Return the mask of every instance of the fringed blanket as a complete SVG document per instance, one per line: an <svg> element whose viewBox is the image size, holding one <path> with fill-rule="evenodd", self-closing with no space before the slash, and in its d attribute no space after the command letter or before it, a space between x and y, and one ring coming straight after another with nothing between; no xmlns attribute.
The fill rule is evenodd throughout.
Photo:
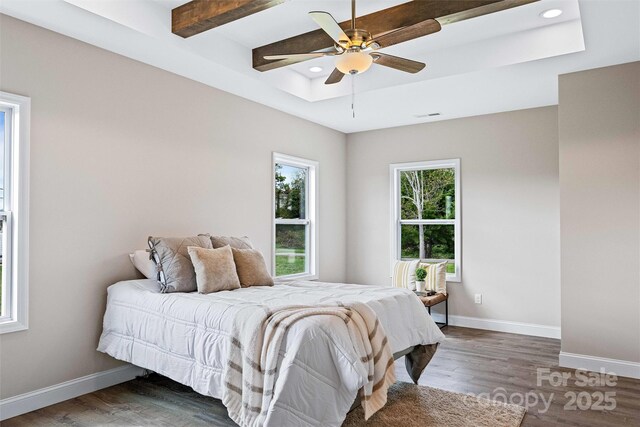
<svg viewBox="0 0 640 427"><path fill-rule="evenodd" d="M227 366L224 372L225 389L222 399L232 419L242 427L256 427L264 425L273 396L277 371L278 359L284 338L289 328L297 321L312 316L336 316L343 320L360 361L368 372L367 382L360 392L361 402L367 419L386 404L388 387L395 382L394 361L392 351L387 341L387 337L373 310L363 303L353 303L346 305L320 306L289 306L271 310L265 307L235 318L230 339L232 344Z"/></svg>

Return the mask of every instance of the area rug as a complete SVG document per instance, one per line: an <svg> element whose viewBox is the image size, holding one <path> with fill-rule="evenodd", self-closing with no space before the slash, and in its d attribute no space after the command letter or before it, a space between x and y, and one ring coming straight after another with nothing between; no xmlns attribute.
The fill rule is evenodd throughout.
<svg viewBox="0 0 640 427"><path fill-rule="evenodd" d="M410 427L426 427L430 426L449 427L516 427L520 426L526 412L525 408L517 405L501 403L463 394L402 382L398 382L389 388L387 405L365 422L362 408L359 407L349 413L342 427L354 427L358 426L377 427L397 426Z"/></svg>

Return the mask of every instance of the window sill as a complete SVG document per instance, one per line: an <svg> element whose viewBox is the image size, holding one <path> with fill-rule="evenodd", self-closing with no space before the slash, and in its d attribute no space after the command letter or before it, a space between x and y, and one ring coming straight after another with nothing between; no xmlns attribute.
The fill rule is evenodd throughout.
<svg viewBox="0 0 640 427"><path fill-rule="evenodd" d="M445 281L448 283L461 283L462 281L460 277L450 276L452 277L446 277ZM393 275L389 275L388 277L393 279Z"/></svg>
<svg viewBox="0 0 640 427"><path fill-rule="evenodd" d="M318 280L318 275L304 274L300 274L302 275L294 275L275 277L274 280L275 283L284 283L296 280Z"/></svg>
<svg viewBox="0 0 640 427"><path fill-rule="evenodd" d="M29 328L25 323L14 320L8 320L0 322L0 335L2 334L16 332L26 330Z"/></svg>

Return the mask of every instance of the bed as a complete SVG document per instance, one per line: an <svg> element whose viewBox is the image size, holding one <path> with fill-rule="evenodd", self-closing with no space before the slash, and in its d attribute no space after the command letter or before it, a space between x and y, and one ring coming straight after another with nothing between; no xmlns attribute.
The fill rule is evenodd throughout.
<svg viewBox="0 0 640 427"><path fill-rule="evenodd" d="M413 293L405 289L304 281L287 282L270 287L258 286L208 294L188 293L160 294L160 286L155 280L132 280L117 283L109 287L107 308L98 350L118 359L158 373L193 388L196 392L221 399L224 385L222 375L229 351L229 330L235 313L252 305L272 308L290 305L310 305L357 302L365 303L374 311L386 333L390 347L396 357L407 355L407 368L415 381L444 336ZM321 315L304 319L294 324L288 332L281 348L274 394L265 425L282 426L340 426L366 380L357 368L358 362L351 350L352 346L340 320ZM419 357L418 352L425 353L419 363L413 360Z"/></svg>

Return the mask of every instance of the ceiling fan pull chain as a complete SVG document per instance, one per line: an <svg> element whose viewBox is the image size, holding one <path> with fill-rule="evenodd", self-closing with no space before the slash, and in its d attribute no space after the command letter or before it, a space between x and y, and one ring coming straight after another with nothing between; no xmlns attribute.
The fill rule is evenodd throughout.
<svg viewBox="0 0 640 427"><path fill-rule="evenodd" d="M351 77L352 101L351 103L352 115L355 120L355 74L352 74Z"/></svg>

